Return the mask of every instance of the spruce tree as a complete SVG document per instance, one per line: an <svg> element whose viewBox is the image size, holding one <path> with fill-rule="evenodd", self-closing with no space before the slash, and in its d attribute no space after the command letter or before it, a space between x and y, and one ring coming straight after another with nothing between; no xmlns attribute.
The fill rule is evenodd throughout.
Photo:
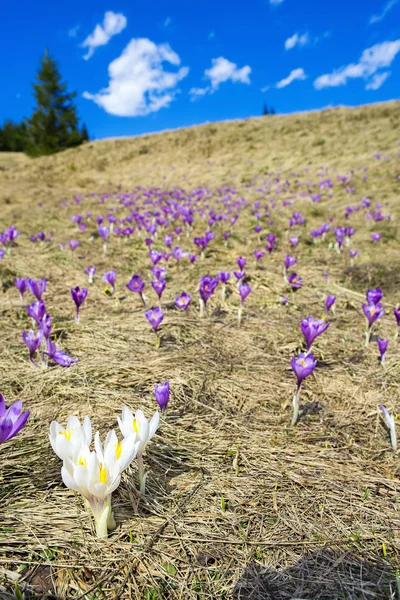
<svg viewBox="0 0 400 600"><path fill-rule="evenodd" d="M263 111L263 116L267 116L269 113L268 109L267 104L264 104Z"/></svg>
<svg viewBox="0 0 400 600"><path fill-rule="evenodd" d="M33 84L36 107L29 121L28 141L26 151L34 156L54 153L61 150L79 145L84 141L83 132L79 131L77 111L73 101L76 96L75 92L71 93L67 92L67 84L63 83L56 63L49 55L46 50L41 60L37 78L37 82Z"/></svg>

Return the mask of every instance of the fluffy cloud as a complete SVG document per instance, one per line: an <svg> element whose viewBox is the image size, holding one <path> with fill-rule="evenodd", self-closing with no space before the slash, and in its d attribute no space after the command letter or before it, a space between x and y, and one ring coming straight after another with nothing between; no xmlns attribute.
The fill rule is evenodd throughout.
<svg viewBox="0 0 400 600"><path fill-rule="evenodd" d="M83 58L87 61L92 55L97 47L106 45L114 35L118 34L127 26L127 18L121 13L115 13L111 11L107 11L104 16L103 25L97 24L92 33L88 35L82 44L82 47L88 48L88 52Z"/></svg>
<svg viewBox="0 0 400 600"><path fill-rule="evenodd" d="M280 5L285 0L269 0L270 4L273 5Z"/></svg>
<svg viewBox="0 0 400 600"><path fill-rule="evenodd" d="M371 24L373 24L382 20L386 17L386 16L396 4L397 4L398 0L389 0L384 6L381 14L376 15L372 15L369 22Z"/></svg>
<svg viewBox="0 0 400 600"><path fill-rule="evenodd" d="M221 83L228 82L249 84L251 83L250 79L251 67L247 65L241 68L238 68L237 64L230 61L223 57L212 59L212 64L211 68L207 69L204 74L204 78L209 81L209 85L203 88L192 88L189 93L193 100L201 96L217 91Z"/></svg>
<svg viewBox="0 0 400 600"><path fill-rule="evenodd" d="M276 88L279 89L283 88L291 84L293 81L298 80L303 80L307 77L305 73L303 68L298 68L293 70L292 70L289 75L285 78L276 83Z"/></svg>
<svg viewBox="0 0 400 600"><path fill-rule="evenodd" d="M95 94L84 92L83 96L87 99L92 100L110 114L120 116L143 116L168 106L176 96L178 82L184 78L190 70L186 67L181 67L175 72L165 71L162 63L166 62L176 67L181 63L180 57L174 52L168 44L157 45L149 39L141 38L131 40L119 57L110 63L108 68L109 78L109 85Z"/></svg>
<svg viewBox="0 0 400 600"><path fill-rule="evenodd" d="M389 67L392 63L396 56L400 51L400 40L388 41L377 44L363 51L358 63L352 63L335 70L329 74L324 74L318 77L314 82L314 87L319 90L328 87L335 87L346 84L349 79L360 78L367 80L367 89L378 89L390 74L385 72L385 76L377 87L373 87L379 82L379 78L373 76L376 74L383 76L383 72L377 73L382 69Z"/></svg>
<svg viewBox="0 0 400 600"><path fill-rule="evenodd" d="M385 72L375 74L371 80L366 86L366 90L375 90L379 89L390 75L391 74L390 70Z"/></svg>
<svg viewBox="0 0 400 600"><path fill-rule="evenodd" d="M285 41L285 49L288 50L292 49L296 46L302 47L303 46L309 44L310 40L308 32L304 33L304 34L300 35L296 33Z"/></svg>

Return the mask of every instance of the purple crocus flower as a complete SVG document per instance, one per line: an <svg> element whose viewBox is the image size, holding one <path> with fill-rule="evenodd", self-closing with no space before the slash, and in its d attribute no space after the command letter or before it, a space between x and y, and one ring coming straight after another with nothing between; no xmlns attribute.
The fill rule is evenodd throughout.
<svg viewBox="0 0 400 600"><path fill-rule="evenodd" d="M76 240L69 240L68 243L70 250L73 251L80 245L80 242Z"/></svg>
<svg viewBox="0 0 400 600"><path fill-rule="evenodd" d="M244 302L247 297L251 292L252 290L251 286L247 283L241 283L243 284L239 285L239 292L241 299L241 304L243 305Z"/></svg>
<svg viewBox="0 0 400 600"><path fill-rule="evenodd" d="M236 278L238 282L246 275L245 271L239 271L241 272L233 271L234 275Z"/></svg>
<svg viewBox="0 0 400 600"><path fill-rule="evenodd" d="M380 303L383 297L383 293L381 289L377 288L378 289L371 289L367 290L366 294L366 298L369 305L376 305Z"/></svg>
<svg viewBox="0 0 400 600"><path fill-rule="evenodd" d="M288 281L292 289L292 291L294 291L302 287L302 278L295 273L291 273L288 278Z"/></svg>
<svg viewBox="0 0 400 600"><path fill-rule="evenodd" d="M163 413L166 409L169 401L170 393L170 385L169 380L161 384L156 384L154 387L154 392L157 404Z"/></svg>
<svg viewBox="0 0 400 600"><path fill-rule="evenodd" d="M382 236L382 234L380 233L371 233L371 238L373 243L378 243L380 240Z"/></svg>
<svg viewBox="0 0 400 600"><path fill-rule="evenodd" d="M378 339L377 342L380 354L380 360L381 364L383 364L385 360L385 356L387 349L389 341L388 339L384 340L382 339Z"/></svg>
<svg viewBox="0 0 400 600"><path fill-rule="evenodd" d="M80 307L86 299L88 291L85 287L81 289L78 285L77 287L71 289L71 295L74 302L76 306L76 323L79 323L79 311Z"/></svg>
<svg viewBox="0 0 400 600"><path fill-rule="evenodd" d="M293 415L291 423L292 426L297 423L299 408L299 400L302 383L314 370L317 364L317 362L312 354L301 353L297 358L294 355L291 360L291 366L297 378L297 389L293 399Z"/></svg>
<svg viewBox="0 0 400 600"><path fill-rule="evenodd" d="M155 278L155 279L159 280L161 279L165 279L165 278L167 274L167 270L163 267L153 266L151 270Z"/></svg>
<svg viewBox="0 0 400 600"><path fill-rule="evenodd" d="M366 338L365 347L368 347L371 336L373 324L385 314L385 310L382 308L382 304L378 303L379 304L371 304L367 305L363 303L362 308L367 320Z"/></svg>
<svg viewBox="0 0 400 600"><path fill-rule="evenodd" d="M49 339L51 333L52 325L52 320L50 315L46 314L43 318L38 324L39 329L42 333L44 338Z"/></svg>
<svg viewBox="0 0 400 600"><path fill-rule="evenodd" d="M103 275L102 280L110 285L112 289L112 293L115 293L116 274L115 270L111 270L109 271Z"/></svg>
<svg viewBox="0 0 400 600"><path fill-rule="evenodd" d="M23 331L22 336L24 342L28 348L30 356L30 361L36 366L38 366L36 362L34 361L33 357L35 353L39 347L43 339L43 335L40 330L36 333L32 330L28 331L30 332Z"/></svg>
<svg viewBox="0 0 400 600"><path fill-rule="evenodd" d="M23 297L25 292L27 288L27 281L23 278L16 278L15 280L15 284L18 290L19 290L21 301L23 301Z"/></svg>
<svg viewBox="0 0 400 600"><path fill-rule="evenodd" d="M99 235L102 239L105 244L110 234L110 230L107 226L103 226L99 225L97 229L97 231Z"/></svg>
<svg viewBox="0 0 400 600"><path fill-rule="evenodd" d="M15 401L7 410L4 397L0 394L0 444L10 440L12 438L19 433L19 432L24 426L30 414L29 411L22 413L22 402L19 400Z"/></svg>
<svg viewBox="0 0 400 600"><path fill-rule="evenodd" d="M57 348L56 344L49 339L47 345L47 352L43 353L47 355L51 359L59 365L63 367L70 367L74 363L78 362L78 358L73 358L71 357L61 350Z"/></svg>
<svg viewBox="0 0 400 600"><path fill-rule="evenodd" d="M172 255L178 263L180 263L179 262L183 256L183 251L181 247L177 246L177 248L176 246L172 252Z"/></svg>
<svg viewBox="0 0 400 600"><path fill-rule="evenodd" d="M185 292L182 292L180 296L178 296L175 300L175 306L184 310L188 310L187 309L190 304L191 300L191 295Z"/></svg>
<svg viewBox="0 0 400 600"><path fill-rule="evenodd" d="M334 305L336 301L336 296L328 295L326 299L325 306L326 313L327 312L332 308L332 312L334 313Z"/></svg>
<svg viewBox="0 0 400 600"><path fill-rule="evenodd" d="M219 280L222 284L226 284L230 278L230 272L219 272L218 274L218 278Z"/></svg>
<svg viewBox="0 0 400 600"><path fill-rule="evenodd" d="M46 289L46 278L43 278L39 280L27 279L27 286L29 290L37 299L37 300L41 300L42 296Z"/></svg>
<svg viewBox="0 0 400 600"><path fill-rule="evenodd" d="M257 261L264 257L265 256L265 252L261 250L256 249L255 251L254 249L254 253L253 253L256 260Z"/></svg>
<svg viewBox="0 0 400 600"><path fill-rule="evenodd" d="M198 259L198 255L196 254L189 254L189 260L192 264Z"/></svg>
<svg viewBox="0 0 400 600"><path fill-rule="evenodd" d="M213 294L218 284L218 279L213 278L207 275L202 277L201 276L200 285L200 295L205 305L209 299Z"/></svg>
<svg viewBox="0 0 400 600"><path fill-rule="evenodd" d="M284 264L286 271L297 263L297 258L293 257L289 255L286 255L284 260Z"/></svg>
<svg viewBox="0 0 400 600"><path fill-rule="evenodd" d="M288 298L284 295L281 296L281 301L284 306L286 306L288 303Z"/></svg>
<svg viewBox="0 0 400 600"><path fill-rule="evenodd" d="M46 309L45 304L43 300L40 300L40 301L32 303L31 305L27 305L26 308L27 314L34 320L38 323L42 320L46 312Z"/></svg>
<svg viewBox="0 0 400 600"><path fill-rule="evenodd" d="M166 285L166 281L163 279L157 279L153 281L152 280L151 284L154 290L157 294L160 300Z"/></svg>
<svg viewBox="0 0 400 600"><path fill-rule="evenodd" d="M91 267L87 267L86 266L85 271L88 276L88 283L91 284L93 283L94 277L95 274L97 269L95 268L97 267L93 266Z"/></svg>
<svg viewBox="0 0 400 600"><path fill-rule="evenodd" d="M293 248L297 246L299 242L299 238L297 236L293 236L289 238L289 242L290 244Z"/></svg>
<svg viewBox="0 0 400 600"><path fill-rule="evenodd" d="M173 235L171 234L166 234L164 237L164 244L169 248L171 248L173 241Z"/></svg>
<svg viewBox="0 0 400 600"><path fill-rule="evenodd" d="M163 253L159 252L156 250L150 250L149 252L149 256L151 261L153 265L155 265L162 260L163 256Z"/></svg>
<svg viewBox="0 0 400 600"><path fill-rule="evenodd" d="M160 307L157 306L145 312L146 319L153 328L156 333L158 331L157 330L161 323L164 317L164 313Z"/></svg>
<svg viewBox="0 0 400 600"><path fill-rule="evenodd" d="M138 275L133 275L127 285L127 287L130 291L134 292L139 293L142 300L144 307L146 304L145 299L143 293L143 289L144 291L145 284L142 278Z"/></svg>
<svg viewBox="0 0 400 600"><path fill-rule="evenodd" d="M301 330L304 336L306 343L308 353L314 340L328 329L330 323L326 323L322 320L315 320L310 316L301 321Z"/></svg>
<svg viewBox="0 0 400 600"><path fill-rule="evenodd" d="M245 265L246 267L247 259L243 257L239 257L237 260L237 263L241 272L242 270L243 272Z"/></svg>

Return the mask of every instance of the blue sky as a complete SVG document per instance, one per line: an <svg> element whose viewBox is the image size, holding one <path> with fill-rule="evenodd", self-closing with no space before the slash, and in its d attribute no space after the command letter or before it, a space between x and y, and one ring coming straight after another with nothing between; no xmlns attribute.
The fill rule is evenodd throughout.
<svg viewBox="0 0 400 600"><path fill-rule="evenodd" d="M94 138L138 134L206 122L260 115L265 101L281 114L344 104L354 105L400 98L400 0L342 0L318 2L314 0L251 0L247 3L234 0L149 0L145 2L102 0L73 0L60 4L50 1L13 0L2 7L0 44L2 93L0 97L0 119L10 118L16 120L30 115L34 104L31 85L44 49L49 49L70 89L76 91L79 114Z"/></svg>

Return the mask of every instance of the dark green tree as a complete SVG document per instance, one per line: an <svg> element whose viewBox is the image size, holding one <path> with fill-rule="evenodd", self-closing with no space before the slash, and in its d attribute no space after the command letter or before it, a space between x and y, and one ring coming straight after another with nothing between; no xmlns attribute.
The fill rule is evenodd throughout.
<svg viewBox="0 0 400 600"><path fill-rule="evenodd" d="M267 116L269 113L268 109L267 104L264 104L263 109L263 116Z"/></svg>
<svg viewBox="0 0 400 600"><path fill-rule="evenodd" d="M24 121L20 124L12 122L11 120L6 120L0 130L0 151L17 152L21 152L25 150L27 135L27 126Z"/></svg>
<svg viewBox="0 0 400 600"><path fill-rule="evenodd" d="M36 107L29 121L26 152L34 156L51 154L80 144L86 139L87 131L79 130L77 112L76 108L73 102L76 95L75 91L71 93L67 91L67 84L63 83L56 63L49 55L46 50L41 60L37 78L37 82L33 84Z"/></svg>

